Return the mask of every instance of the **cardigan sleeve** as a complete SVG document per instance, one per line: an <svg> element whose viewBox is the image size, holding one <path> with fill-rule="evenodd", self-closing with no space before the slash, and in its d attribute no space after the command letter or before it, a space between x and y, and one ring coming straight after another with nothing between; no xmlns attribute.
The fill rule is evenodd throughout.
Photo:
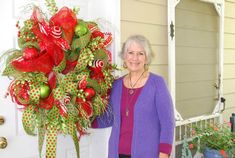
<svg viewBox="0 0 235 158"><path fill-rule="evenodd" d="M91 127L94 128L104 128L112 126L113 122L113 118L112 109L110 105L111 104L109 104L105 112L100 116L96 117L96 118L92 123Z"/></svg>
<svg viewBox="0 0 235 158"><path fill-rule="evenodd" d="M173 106L172 99L169 92L164 80L162 77L159 77L157 81L157 85L156 102L157 110L159 118L160 124L160 138L159 151L164 153L169 154L171 153L174 136L175 121L174 116L174 111Z"/></svg>
<svg viewBox="0 0 235 158"><path fill-rule="evenodd" d="M93 128L104 128L112 126L113 124L114 119L113 112L112 101L113 103L114 97L113 92L117 86L118 84L116 83L121 81L120 80L116 80L113 84L113 88L112 88L109 101L108 106L106 109L106 111L100 116L96 117L96 118L93 122L91 126Z"/></svg>

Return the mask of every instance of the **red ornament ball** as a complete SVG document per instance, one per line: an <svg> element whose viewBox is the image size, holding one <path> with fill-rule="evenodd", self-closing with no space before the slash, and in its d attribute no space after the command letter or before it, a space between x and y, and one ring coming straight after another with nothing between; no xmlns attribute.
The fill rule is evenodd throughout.
<svg viewBox="0 0 235 158"><path fill-rule="evenodd" d="M92 88L86 88L84 91L85 95L87 100L89 100L93 97L95 96L95 90Z"/></svg>
<svg viewBox="0 0 235 158"><path fill-rule="evenodd" d="M23 58L26 60L34 59L34 58L38 57L39 54L37 49L33 47L30 48L28 47L24 49L23 52Z"/></svg>

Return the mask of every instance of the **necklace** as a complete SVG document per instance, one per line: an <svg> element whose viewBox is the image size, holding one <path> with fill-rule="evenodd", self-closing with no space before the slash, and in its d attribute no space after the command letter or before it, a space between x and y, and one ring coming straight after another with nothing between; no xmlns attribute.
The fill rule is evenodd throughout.
<svg viewBox="0 0 235 158"><path fill-rule="evenodd" d="M132 84L131 77L130 73L129 76L129 81L131 89L130 87L129 92L130 95L134 94L134 88L143 75L145 72L144 70L141 75L139 77L134 84Z"/></svg>
<svg viewBox="0 0 235 158"><path fill-rule="evenodd" d="M130 112L133 110L137 97L138 99L138 95L139 95L142 88L141 86L140 88L136 88L134 92L132 93L134 94L130 94L129 92L129 88L126 88L126 91L125 90L124 94L126 93L127 95L125 96L127 96L124 106L125 104L125 116L128 117Z"/></svg>

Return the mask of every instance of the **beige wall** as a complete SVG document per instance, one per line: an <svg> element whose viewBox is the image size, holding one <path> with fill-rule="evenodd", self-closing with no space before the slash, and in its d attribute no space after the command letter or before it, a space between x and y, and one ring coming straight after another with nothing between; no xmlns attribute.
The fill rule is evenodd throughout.
<svg viewBox="0 0 235 158"><path fill-rule="evenodd" d="M226 0L225 3L225 12L224 35L224 96L226 99L226 109L223 114L224 114L224 118L229 121L229 116L232 112L235 113L235 8L235 0Z"/></svg>
<svg viewBox="0 0 235 158"><path fill-rule="evenodd" d="M121 42L123 43L128 36L134 34L143 34L149 39L153 49L155 55L150 66L150 70L157 73L163 75L167 80L168 73L167 62L168 64L167 57L167 11L166 0L121 0Z"/></svg>
<svg viewBox="0 0 235 158"><path fill-rule="evenodd" d="M218 36L219 30L218 25L219 21L218 16L213 4L204 2L197 0L183 0L176 6L175 15L175 30L176 34L175 43L176 53L175 51L176 61L176 107L179 112L184 119L202 115L205 114L211 114L214 108L218 101L216 99L218 95L218 90L214 86L215 83L218 83L218 52L219 46L218 48L219 41Z"/></svg>
<svg viewBox="0 0 235 158"><path fill-rule="evenodd" d="M167 81L168 77L168 54L167 45L168 47L167 38L167 0L121 0L121 42L123 43L128 36L132 34L143 34L149 39L153 49L155 56L151 65L150 70L164 76ZM225 40L224 45L225 45L224 60L224 92L226 100L226 109L224 113L225 118L228 119L230 113L235 111L235 9L235 0L231 1L225 1L225 32L224 36ZM204 29L213 30L219 29L216 26L216 21L210 21L206 20L203 27ZM206 14L210 15L215 13L214 9L209 8L204 8L204 6L198 7L203 10ZM213 62L212 58L209 54L205 59L206 62ZM182 25L188 20L183 18L179 21ZM212 42L210 43L211 40L207 40L207 45L216 45ZM186 13L183 10L178 13L180 17L181 16ZM185 110L185 113L192 113L195 111ZM210 111L212 107L207 107L208 111ZM197 41L196 41L199 45L201 41ZM197 23L193 23L191 20L192 24L197 25ZM206 38L211 38L211 36L207 36ZM187 50L184 50L183 53L187 52ZM192 17L196 15L191 14ZM180 58L184 57L183 54ZM188 76L191 78L194 76ZM188 0L186 1L187 5Z"/></svg>

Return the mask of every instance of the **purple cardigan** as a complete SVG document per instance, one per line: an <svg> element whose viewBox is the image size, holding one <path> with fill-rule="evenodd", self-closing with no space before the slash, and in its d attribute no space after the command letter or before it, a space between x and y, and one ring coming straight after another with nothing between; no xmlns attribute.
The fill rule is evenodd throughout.
<svg viewBox="0 0 235 158"><path fill-rule="evenodd" d="M171 98L164 80L162 77L152 73L150 75L137 100L134 111L134 122L131 155L132 158L158 158L159 152L170 153L172 144L173 143L175 122L174 117L174 112ZM110 104L112 108L113 118L109 113L97 119L98 126L101 128L106 127L112 124L112 130L111 135L109 141L109 151L108 158L118 158L118 151L120 128L121 118L120 118L121 92L122 92L123 76L114 82L111 94L110 100Z"/></svg>

